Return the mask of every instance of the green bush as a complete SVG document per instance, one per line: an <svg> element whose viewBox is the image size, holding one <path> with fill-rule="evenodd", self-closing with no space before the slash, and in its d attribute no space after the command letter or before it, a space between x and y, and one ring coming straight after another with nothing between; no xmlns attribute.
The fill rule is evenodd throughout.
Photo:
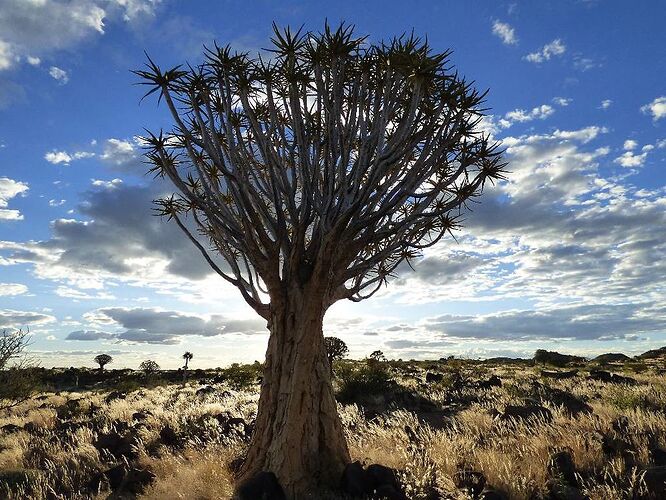
<svg viewBox="0 0 666 500"><path fill-rule="evenodd" d="M261 363L256 362L251 365L234 363L229 367L221 370L220 377L231 386L234 390L246 390L251 388L257 381L261 373L262 369Z"/></svg>
<svg viewBox="0 0 666 500"><path fill-rule="evenodd" d="M337 397L340 402L345 403L350 403L356 401L363 396L381 394L385 393L394 383L389 372L387 363L379 362L370 359L369 362L356 367L350 365L346 365L339 371L338 376L341 382Z"/></svg>

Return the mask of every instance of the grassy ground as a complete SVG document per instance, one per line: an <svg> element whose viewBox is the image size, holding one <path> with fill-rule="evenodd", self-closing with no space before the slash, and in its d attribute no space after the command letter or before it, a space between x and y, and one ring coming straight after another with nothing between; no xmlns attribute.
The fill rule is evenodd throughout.
<svg viewBox="0 0 666 500"><path fill-rule="evenodd" d="M408 499L474 498L474 486L464 479L472 473L482 473L488 488L509 499L556 498L558 478L547 465L555 453L564 451L574 459L576 490L594 500L647 497L641 475L645 468L661 463L660 447L666 445L666 377L650 367L641 366L642 373L623 373L635 379L635 386L588 380L589 366L582 366L573 378L559 380L543 377L539 366L450 361L422 363L343 362L336 367L340 409L353 459L396 468ZM117 497L151 499L205 499L230 498L232 490L231 464L244 453L258 401L258 385L248 378L211 382L212 378L182 384L153 385L109 398L109 390L44 393L0 414L0 498L107 498L114 485ZM551 411L552 419L543 414L526 420L501 417L507 405L540 405ZM127 475L119 489L105 472L119 465L135 470L136 481ZM481 384L494 374L501 379L501 386ZM426 373L434 374L439 380L425 383ZM621 365L610 370L623 374Z"/></svg>

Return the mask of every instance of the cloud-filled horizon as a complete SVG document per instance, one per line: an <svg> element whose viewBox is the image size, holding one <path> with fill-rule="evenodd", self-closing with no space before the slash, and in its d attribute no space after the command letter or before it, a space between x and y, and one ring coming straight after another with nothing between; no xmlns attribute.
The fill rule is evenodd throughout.
<svg viewBox="0 0 666 500"><path fill-rule="evenodd" d="M508 180L489 189L464 215L464 229L425 252L412 268L402 266L387 288L367 302L334 304L325 320L325 334L343 338L355 358L380 348L390 358L529 356L539 347L586 355L620 351L633 355L666 344L666 61L663 56L666 37L659 24L666 11L661 2L646 2L634 8L580 1L547 2L548 9L525 2L501 2L473 8L463 2L445 7L436 4L370 3L361 8L355 2L258 4L203 2L192 8L172 0L0 1L0 229L0 329L29 328L34 338L32 349L44 366L94 365L95 353L116 352L114 366L134 367L151 355L166 369L180 366L182 352L193 351L195 367L212 367L264 358L267 326L242 300L235 289L216 276L177 227L153 215L151 201L173 190L167 182L147 175L139 138L145 131L171 125L163 107L148 99L140 103L142 91L130 71L144 64L144 50L164 66L200 61L203 44L224 43L254 53L267 45L272 21L318 30L325 19L344 19L375 41L412 30L427 37L435 50L453 49L452 64L481 89L489 89L484 130L503 143L509 170Z"/></svg>

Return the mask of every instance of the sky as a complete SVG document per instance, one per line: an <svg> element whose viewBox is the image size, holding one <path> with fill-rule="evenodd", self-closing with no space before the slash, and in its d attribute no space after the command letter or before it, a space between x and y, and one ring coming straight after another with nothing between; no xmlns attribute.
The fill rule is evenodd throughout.
<svg viewBox="0 0 666 500"><path fill-rule="evenodd" d="M215 367L263 359L267 340L266 324L243 302L237 291L215 276L179 229L151 214L151 201L172 189L147 175L137 136L170 125L166 110L150 98L140 102L144 91L131 71L146 62L144 51L163 67L201 62L203 45L216 42L254 53L268 46L272 22L313 30L345 20L375 43L410 30L427 37L435 51L453 50L451 63L481 90L489 89L484 128L507 149L508 181L486 191L465 219L464 229L426 252L413 271L406 269L375 297L360 303L338 302L326 314L324 331L347 342L352 357L360 358L379 348L390 358L433 359L451 355L463 357L530 356L539 348L591 356L605 352L639 353L666 344L666 3L660 0L629 3L611 0L314 2L131 0L0 0L0 329L29 328L32 334L31 354L44 366L94 366L93 357L103 351L114 356L113 366L136 368L143 359L154 359L164 368L178 368L184 351L193 352L192 368Z"/></svg>

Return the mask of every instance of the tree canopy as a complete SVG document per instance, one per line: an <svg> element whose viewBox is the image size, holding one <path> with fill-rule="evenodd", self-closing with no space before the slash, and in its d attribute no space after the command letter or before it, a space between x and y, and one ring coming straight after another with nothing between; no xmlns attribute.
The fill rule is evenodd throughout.
<svg viewBox="0 0 666 500"><path fill-rule="evenodd" d="M215 271L238 288L249 305L268 319L266 298L289 284L307 282L314 273L326 280L326 307L339 299L361 300L374 294L403 261L410 261L458 226L462 206L480 194L486 183L502 177L504 165L499 147L480 131L484 96L450 67L448 51L434 53L428 41L411 34L372 44L344 24L333 30L327 23L321 33L275 29L269 58L234 51L228 46L207 47L205 63L163 70L150 59L146 69L135 72L169 109L176 124L172 131L147 134L145 141L153 174L170 178L179 193L159 200L160 213L175 221L198 248ZM225 260L221 263L210 253L211 247ZM208 239L209 246L200 242L196 230Z"/></svg>

